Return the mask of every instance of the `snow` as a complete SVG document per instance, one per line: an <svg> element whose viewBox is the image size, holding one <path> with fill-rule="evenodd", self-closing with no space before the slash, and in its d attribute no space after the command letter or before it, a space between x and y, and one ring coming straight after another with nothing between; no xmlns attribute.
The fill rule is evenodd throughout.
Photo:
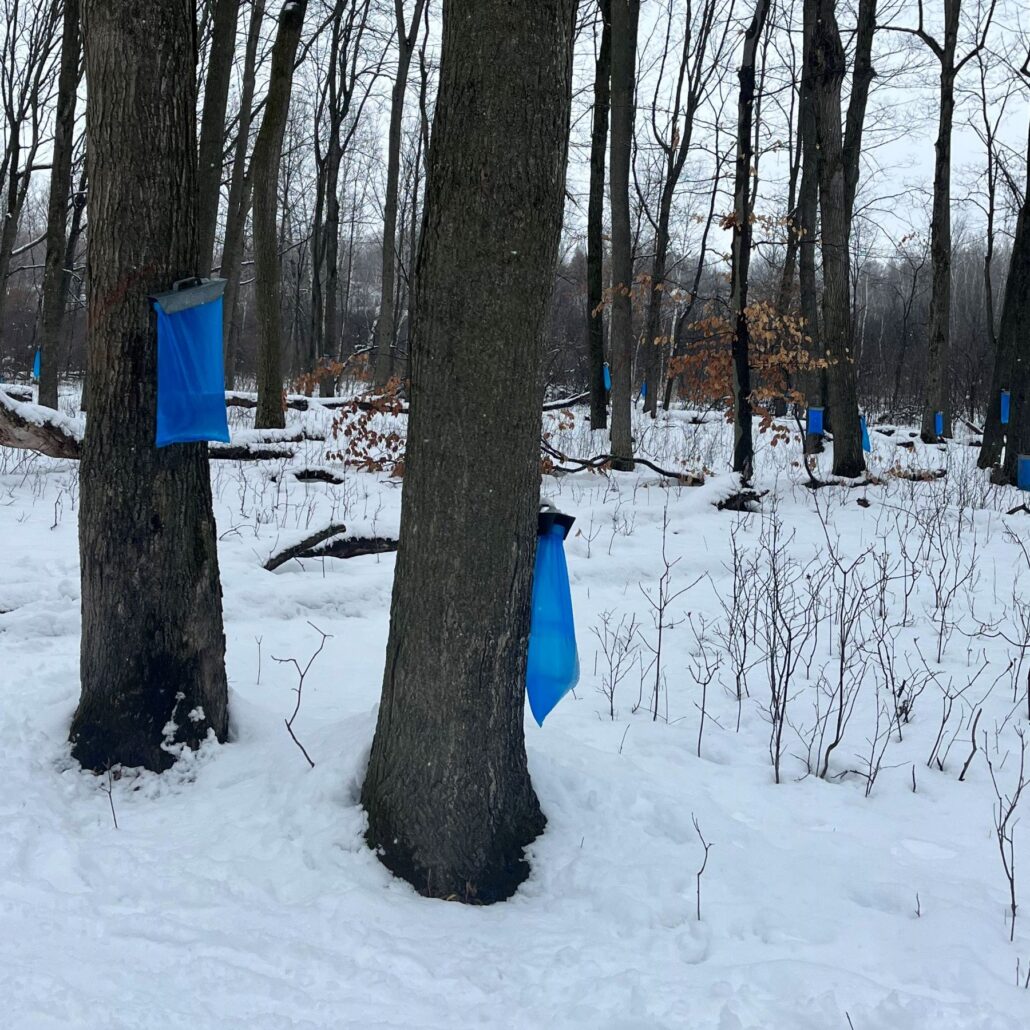
<svg viewBox="0 0 1030 1030"><path fill-rule="evenodd" d="M0 915L0 986L5 1026L19 1028L516 1028L786 1030L1004 1030L1028 1025L1030 993L1014 983L1030 962L1030 908L1020 912L1009 943L1008 895L994 834L994 794L982 746L961 783L975 708L1002 789L1013 788L1030 658L1014 686L1008 663L1018 656L1018 601L1030 602L1030 517L1004 514L1023 499L1013 490L990 487L966 441L905 451L874 431L873 469L884 485L806 489L796 442L760 446L756 488L770 491L756 515L715 510L734 484L723 470L730 430L716 419L696 426L684 412L637 425L642 445L657 464L711 469L705 487L668 486L655 474L548 478L543 493L578 519L567 544L582 667L581 683L539 729L526 717L529 766L549 826L529 850L533 874L510 902L483 909L423 899L389 875L364 844L359 788L375 724L395 556L292 562L269 574L260 566L275 549L338 521L357 534L394 536L399 524L400 484L386 477L346 470L343 483L299 482L286 470L324 465L326 445L308 438L329 415L290 412L292 460L211 463L225 608L232 742L185 755L170 773L91 777L71 763L65 738L78 693L77 469L68 463L0 449L0 530L6 546L0 588ZM827 778L806 774L799 734L788 728L781 784L772 782L766 667L750 669L738 728L724 604L732 594L731 539L755 561L776 517L790 557L807 569L824 566L828 538L846 563L872 548L858 575L872 576L876 554L899 564L938 520L951 565L921 553L906 626L895 629L898 665L932 674L898 743L894 733L869 797L860 770L876 727L875 654ZM640 623L639 649L610 706L601 689L607 664L599 643L604 613ZM799 673L790 704L799 732L812 725L819 673L833 671L832 626L822 624L809 675ZM649 709L655 670L640 678L657 638L651 599L661 589L663 525L672 601L666 614L657 721ZM571 430L548 415L554 446L580 457L603 451L578 412ZM319 647L319 631L332 635L307 677L294 732L317 764L311 769L282 724L295 705L296 669ZM885 620L872 600L862 633L901 621L907 580L890 582ZM926 765L940 727L944 691L960 691L945 737L954 740L942 769ZM699 757L698 636L720 666L708 688ZM941 662L935 593L954 589ZM916 483L886 472L946 466L945 479ZM1017 878L1027 866L1025 825L1016 825ZM236 440L254 413L233 410ZM696 897L704 852L693 819L711 848Z"/></svg>

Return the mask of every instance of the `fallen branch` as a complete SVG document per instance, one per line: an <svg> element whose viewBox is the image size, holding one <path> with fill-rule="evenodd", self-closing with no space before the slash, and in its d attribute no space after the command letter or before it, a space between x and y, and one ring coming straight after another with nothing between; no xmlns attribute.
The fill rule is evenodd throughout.
<svg viewBox="0 0 1030 1030"><path fill-rule="evenodd" d="M590 396L590 392L585 392L572 397L545 402L542 407L544 411L560 410L588 400Z"/></svg>
<svg viewBox="0 0 1030 1030"><path fill-rule="evenodd" d="M577 467L571 468L556 466L555 471L569 473L581 471L607 469L614 458L609 454L602 454L588 460L567 456L542 439L541 446L545 453L561 462L570 462ZM684 470L672 471L664 469L644 458L634 457L634 462L651 470L664 477L675 480L686 486L702 486L705 481L704 477Z"/></svg>
<svg viewBox="0 0 1030 1030"><path fill-rule="evenodd" d="M715 504L717 510L722 511L726 510L738 512L752 512L757 510L750 505L757 504L770 492L768 490L759 492L754 490L744 490L735 493Z"/></svg>
<svg viewBox="0 0 1030 1030"><path fill-rule="evenodd" d="M257 407L257 395L232 391L225 394L225 402L227 407L238 407L246 409L253 409ZM310 406L308 398L302 397L287 397L286 406L289 410L308 411Z"/></svg>
<svg viewBox="0 0 1030 1030"><path fill-rule="evenodd" d="M341 535L347 531L343 524L334 524L313 534L296 544L272 554L263 566L268 571L273 571L292 560L303 558L318 558L331 557L344 559L363 555L393 552L397 550L397 541L378 537L367 538L355 537L345 538Z"/></svg>
<svg viewBox="0 0 1030 1030"><path fill-rule="evenodd" d="M12 384L2 384L0 387L0 392L4 392L13 400L26 403L32 403L33 399L33 392L31 387Z"/></svg>
<svg viewBox="0 0 1030 1030"><path fill-rule="evenodd" d="M272 444L268 446L218 444L209 446L208 457L212 460L228 460L251 461L276 460L291 460L295 455L295 451L288 446Z"/></svg>

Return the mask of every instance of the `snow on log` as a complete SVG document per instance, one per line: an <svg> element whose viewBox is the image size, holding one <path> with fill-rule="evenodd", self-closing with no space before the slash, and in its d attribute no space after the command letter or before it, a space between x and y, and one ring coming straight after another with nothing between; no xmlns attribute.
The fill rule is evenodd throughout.
<svg viewBox="0 0 1030 1030"><path fill-rule="evenodd" d="M38 405L14 400L4 389L0 387L0 446L30 450L50 457L62 459L78 459L81 454L81 447L84 425L81 420L70 418L52 409Z"/></svg>
<svg viewBox="0 0 1030 1030"><path fill-rule="evenodd" d="M76 460L80 458L85 424L82 418L71 418L47 407L13 400L4 389L0 387L0 446L28 450L53 458ZM317 439L299 428L284 430L256 430L237 433L229 445L214 444L209 447L209 457L213 459L250 460L291 459L296 451L291 445L306 439Z"/></svg>
<svg viewBox="0 0 1030 1030"><path fill-rule="evenodd" d="M263 566L268 571L272 571L294 559L331 557L344 559L364 555L393 552L397 550L398 544L396 540L378 537L345 537L346 526L342 524L333 524L306 537L294 544L273 552Z"/></svg>

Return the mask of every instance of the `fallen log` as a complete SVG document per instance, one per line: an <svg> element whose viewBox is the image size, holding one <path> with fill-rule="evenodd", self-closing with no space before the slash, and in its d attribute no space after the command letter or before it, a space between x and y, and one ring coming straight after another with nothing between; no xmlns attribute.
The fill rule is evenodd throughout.
<svg viewBox="0 0 1030 1030"><path fill-rule="evenodd" d="M52 458L80 460L85 424L83 420L70 418L50 408L12 400L9 394L0 388L0 446L32 451ZM290 444L309 438L303 431L285 431L273 430L265 433L257 432L242 434L242 442L209 445L210 459L253 461L293 459L296 450Z"/></svg>
<svg viewBox="0 0 1030 1030"><path fill-rule="evenodd" d="M15 400L4 390L0 389L0 446L29 450L54 458L79 460L81 454L83 426L81 421L71 419L52 409Z"/></svg>
<svg viewBox="0 0 1030 1030"><path fill-rule="evenodd" d="M585 392L572 397L545 402L542 407L544 411L560 410L589 400L590 396L590 392Z"/></svg>
<svg viewBox="0 0 1030 1030"><path fill-rule="evenodd" d="M252 409L257 407L256 395L234 391L230 391L225 394L226 407L238 407L246 409ZM308 398L303 397L287 397L286 406L289 410L308 411L310 406Z"/></svg>
<svg viewBox="0 0 1030 1030"><path fill-rule="evenodd" d="M291 460L295 455L295 450L281 445L272 445L265 447L258 445L209 445L208 456L210 460L228 460L251 461L274 460Z"/></svg>
<svg viewBox="0 0 1030 1030"><path fill-rule="evenodd" d="M266 571L273 571L292 560L304 558L321 558L330 557L344 559L364 555L395 552L398 546L397 541L378 537L344 537L347 528L342 524L333 524L311 535L298 543L273 553L264 564Z"/></svg>
<svg viewBox="0 0 1030 1030"><path fill-rule="evenodd" d="M553 471L561 473L571 473L588 470L599 470L608 468L614 457L609 454L604 454L588 459L581 459L566 455L542 439L541 447L548 456L562 462L570 462L578 467L569 468L555 465ZM672 479L686 486L702 486L705 482L704 476L683 470L665 470L645 458L635 457L634 462L647 468L666 478Z"/></svg>
<svg viewBox="0 0 1030 1030"><path fill-rule="evenodd" d="M0 391L4 392L12 399L20 402L33 403L33 391L31 387L12 384L0 384Z"/></svg>

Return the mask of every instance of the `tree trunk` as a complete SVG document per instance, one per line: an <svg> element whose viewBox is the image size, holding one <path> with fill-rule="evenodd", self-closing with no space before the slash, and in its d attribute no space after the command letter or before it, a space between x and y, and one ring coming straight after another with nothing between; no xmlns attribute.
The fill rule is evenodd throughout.
<svg viewBox="0 0 1030 1030"><path fill-rule="evenodd" d="M87 768L100 772L118 764L160 771L170 766L183 746L196 747L210 736L225 740L228 719L220 586L208 462L204 443L155 448L157 384L155 322L147 296L197 272L196 178L197 174L194 9L191 0L174 0L151 6L142 20L132 0L84 0L83 25L87 81L87 147L90 170L88 274L90 412L82 451L79 534L82 588L81 697L69 732L74 756Z"/></svg>
<svg viewBox="0 0 1030 1030"><path fill-rule="evenodd" d="M611 0L600 0L599 5L602 22L602 31L599 50L595 65L592 132L591 136L586 265L587 271L587 318L590 395L590 423L593 430L607 428L607 393L604 380L604 292L603 283L604 246L603 229L605 170L611 83Z"/></svg>
<svg viewBox="0 0 1030 1030"><path fill-rule="evenodd" d="M828 366L826 372L829 405L833 415L833 474L851 478L860 475L865 469L858 408L854 361L851 345L850 266L850 226L847 205L847 180L844 161L841 116L841 90L846 72L846 60L834 12L834 0L815 0L815 24L807 57L811 70L817 138L823 278L822 328Z"/></svg>
<svg viewBox="0 0 1030 1030"><path fill-rule="evenodd" d="M799 261L799 292L800 308L810 355L819 364L826 358L819 325L816 262L818 219L818 164L819 154L816 130L813 84L807 62L803 62L801 93L799 107L799 128L802 146L802 172L798 203ZM825 372L816 368L807 374L805 392L808 406L825 408ZM808 53L815 20L815 0L804 0L804 54ZM805 453L822 452L822 434L806 434Z"/></svg>
<svg viewBox="0 0 1030 1030"><path fill-rule="evenodd" d="M851 93L848 106L842 158L844 167L846 212L849 229L853 218L855 201L860 173L863 132L869 92L875 73L872 63L872 47L876 28L877 0L858 0L857 27Z"/></svg>
<svg viewBox="0 0 1030 1030"><path fill-rule="evenodd" d="M754 14L745 34L741 62L738 72L739 82L731 273L731 311L735 320L732 345L734 418L733 470L749 481L752 475L754 461L750 374L750 331L747 312L749 270L752 240L752 217L751 184L753 153L752 133L757 51L769 12L770 0L757 0Z"/></svg>
<svg viewBox="0 0 1030 1030"><path fill-rule="evenodd" d="M1016 480L1016 463L1019 453L1030 454L1030 133L1028 133L1027 150L1027 186L1017 221L998 332L998 348L988 408L988 417L979 462L982 468L994 464L1000 456L1002 441L1007 433L1008 445L1005 449L1004 470L1010 482ZM1000 425L999 400L1001 389L1010 389L1010 423L1007 428Z"/></svg>
<svg viewBox="0 0 1030 1030"><path fill-rule="evenodd" d="M225 383L227 389L233 389L235 384L235 348L234 343L245 229L252 190L251 178L246 174L246 163L252 119L255 85L257 52L265 9L265 0L253 0L246 45L237 133L235 141L227 211L226 231L220 270L221 277L226 279L226 287L223 299L223 338Z"/></svg>
<svg viewBox="0 0 1030 1030"><path fill-rule="evenodd" d="M279 169L292 89L294 65L308 0L287 0L279 14L278 29L272 52L269 84L262 123L255 145L250 175L253 197L253 226L255 269L255 303L258 334L258 405L255 416L255 428L282 428L285 424L282 396L282 337L280 267L277 218Z"/></svg>
<svg viewBox="0 0 1030 1030"><path fill-rule="evenodd" d="M651 281L648 296L644 342L644 381L646 388L644 411L655 418L660 403L659 396L663 354L665 343L661 333L662 313L668 255L670 217L674 182L667 180L662 192L659 205L659 213L655 238L655 253L652 264Z"/></svg>
<svg viewBox="0 0 1030 1030"><path fill-rule="evenodd" d="M58 405L58 385L62 330L67 299L67 279L65 268L67 215L71 183L76 97L79 75L80 38L79 33L79 0L64 0L62 46L58 85L48 209L45 265L42 289L42 325L40 343L39 403L56 409Z"/></svg>
<svg viewBox="0 0 1030 1030"><path fill-rule="evenodd" d="M1002 426L1000 419L1000 394L1003 389L1015 394L1022 379L1029 374L1028 355L1019 353L1021 343L1030 338L1027 328L1030 324L1030 189L1024 191L1023 203L1018 214L1005 288L1000 324L997 332L994 366L984 426L983 441L978 461L980 468L992 467L1001 457L1006 437L1013 428L1010 397L1010 426ZM990 258L989 254L985 264L985 280L988 305L987 319L993 325L992 292L990 285ZM1027 180L1030 187L1030 131L1028 131L1027 152Z"/></svg>
<svg viewBox="0 0 1030 1030"><path fill-rule="evenodd" d="M207 276L212 268L225 144L225 118L231 74L235 56L240 0L214 0L210 53L204 95L199 144L198 205L200 261L201 274Z"/></svg>
<svg viewBox="0 0 1030 1030"><path fill-rule="evenodd" d="M420 25L422 9L426 0L417 0L409 29L405 25L403 0L395 0L398 59L397 72L392 91L388 149L386 195L385 199L381 281L382 285L379 317L376 324L375 347L374 386L382 390L391 376L393 348L395 341L395 306L397 255L396 239L400 168L401 137L405 96L410 63Z"/></svg>
<svg viewBox="0 0 1030 1030"><path fill-rule="evenodd" d="M416 277L416 322L412 345L409 443L383 696L362 798L369 820L368 840L386 865L428 896L489 903L510 896L528 873L523 850L545 825L527 771L523 726L526 655L538 507L542 339L562 223L575 0L542 0L523 6L504 0L449 0L443 14L440 82L429 159L426 206Z"/></svg>
<svg viewBox="0 0 1030 1030"><path fill-rule="evenodd" d="M21 208L20 199L21 194L19 169L22 158L20 137L21 129L18 123L9 119L7 126L9 134L6 156L9 162L3 209L0 215L2 222L0 229L0 344L2 344L6 325L6 309L8 293L7 282L20 221ZM0 348L0 359L4 351Z"/></svg>
<svg viewBox="0 0 1030 1030"><path fill-rule="evenodd" d="M612 383L611 398L611 437L612 467L620 471L631 471L633 467L632 408L633 315L631 292L633 288L633 258L630 203L630 171L633 135L636 47L640 0L611 0L611 114L610 197L612 250L611 259L610 367Z"/></svg>
<svg viewBox="0 0 1030 1030"><path fill-rule="evenodd" d="M935 145L934 191L931 228L932 289L928 330L927 383L921 431L921 436L925 443L938 439L935 424L936 411L944 412L944 436L951 437L950 395L948 377L950 354L951 228L950 208L951 138L954 109L954 81L952 73L942 68L940 83L940 108L938 136Z"/></svg>

